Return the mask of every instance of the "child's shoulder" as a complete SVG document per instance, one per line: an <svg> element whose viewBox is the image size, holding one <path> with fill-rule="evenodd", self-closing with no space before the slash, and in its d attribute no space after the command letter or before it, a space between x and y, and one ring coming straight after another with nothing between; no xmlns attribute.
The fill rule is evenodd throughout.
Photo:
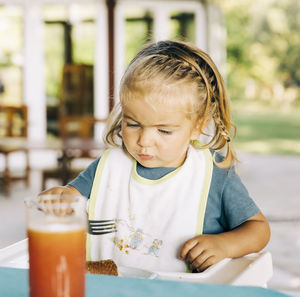
<svg viewBox="0 0 300 297"><path fill-rule="evenodd" d="M220 162L223 161L224 157L222 154L212 149L209 149L210 152L214 158L215 158L216 162Z"/></svg>
<svg viewBox="0 0 300 297"><path fill-rule="evenodd" d="M233 165L227 168L224 168L218 167L217 163L222 161L224 158L224 156L218 152L214 151L215 150L210 150L212 157L216 160L213 164L213 169L211 183L212 187L211 188L218 193L222 193L224 190L225 184L227 188L240 188L241 182L241 180L239 176L236 171L235 165Z"/></svg>
<svg viewBox="0 0 300 297"><path fill-rule="evenodd" d="M224 168L218 167L217 163L219 163L223 161L225 157L220 153L212 149L210 149L210 152L215 161L213 164L213 170L214 174L216 174L226 176L231 173L235 173L235 166L233 165L229 166L231 167Z"/></svg>

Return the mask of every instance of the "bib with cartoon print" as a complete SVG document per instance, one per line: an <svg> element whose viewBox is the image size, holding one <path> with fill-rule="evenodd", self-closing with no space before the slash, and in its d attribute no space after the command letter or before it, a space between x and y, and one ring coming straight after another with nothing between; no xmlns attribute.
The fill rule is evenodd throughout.
<svg viewBox="0 0 300 297"><path fill-rule="evenodd" d="M171 271L184 272L187 268L185 262L178 259L179 252L184 242L197 235L202 233L205 209L212 173L212 159L209 150L196 150L190 145L185 163L174 171L157 180L150 180L139 176L136 170L137 162L125 154L122 149L116 148L107 150L101 158L98 165L93 183L88 212L90 220L106 220L115 219L118 232L102 235L87 235L87 260L92 261L111 258L120 266L132 267L156 271Z"/></svg>

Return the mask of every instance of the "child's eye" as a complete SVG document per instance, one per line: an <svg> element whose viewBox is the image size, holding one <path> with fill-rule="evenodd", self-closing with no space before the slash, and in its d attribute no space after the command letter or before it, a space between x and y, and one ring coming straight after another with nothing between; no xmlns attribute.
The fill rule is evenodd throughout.
<svg viewBox="0 0 300 297"><path fill-rule="evenodd" d="M168 134L168 135L172 134L172 131L162 129L158 129L159 132L164 134Z"/></svg>
<svg viewBox="0 0 300 297"><path fill-rule="evenodd" d="M126 126L129 127L139 127L140 125L136 123L128 123L127 121Z"/></svg>

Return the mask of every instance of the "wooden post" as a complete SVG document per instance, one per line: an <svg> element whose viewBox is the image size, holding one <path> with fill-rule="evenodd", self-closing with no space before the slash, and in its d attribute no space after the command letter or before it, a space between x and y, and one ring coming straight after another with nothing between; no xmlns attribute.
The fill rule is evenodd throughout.
<svg viewBox="0 0 300 297"><path fill-rule="evenodd" d="M116 2L116 0L106 0L107 9L108 15L108 75L109 81L108 79L109 88L108 92L109 98L109 111L111 111L114 105L114 10Z"/></svg>

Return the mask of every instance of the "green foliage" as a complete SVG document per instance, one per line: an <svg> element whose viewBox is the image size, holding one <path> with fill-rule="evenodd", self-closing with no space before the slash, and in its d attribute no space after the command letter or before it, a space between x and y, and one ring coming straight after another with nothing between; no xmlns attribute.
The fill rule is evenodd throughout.
<svg viewBox="0 0 300 297"><path fill-rule="evenodd" d="M273 57L277 60L276 73L284 85L285 87L296 86L300 86L300 71L298 70L300 66L299 43L300 20L299 16L300 10L300 2L297 0L291 0L287 1L275 1L268 8L267 13L264 17L260 16L260 22L256 22L261 25L256 27L255 35L258 41L265 44L266 48L265 49L269 56Z"/></svg>
<svg viewBox="0 0 300 297"><path fill-rule="evenodd" d="M250 17L246 10L242 9L240 7L236 7L227 10L226 13L227 35L228 33L227 46L227 77L228 85L232 99L241 99L241 96L244 92L244 87L248 74L249 69L253 66L253 62L249 54L249 49L251 45L251 32L249 28L249 21Z"/></svg>
<svg viewBox="0 0 300 297"><path fill-rule="evenodd" d="M300 2L296 0L253 0L237 1L229 0L222 4L226 18L227 34L227 78L229 91L233 100L261 100L269 102L269 104L279 106L292 106L300 102L300 65L299 44L300 20L299 16L300 10Z"/></svg>

